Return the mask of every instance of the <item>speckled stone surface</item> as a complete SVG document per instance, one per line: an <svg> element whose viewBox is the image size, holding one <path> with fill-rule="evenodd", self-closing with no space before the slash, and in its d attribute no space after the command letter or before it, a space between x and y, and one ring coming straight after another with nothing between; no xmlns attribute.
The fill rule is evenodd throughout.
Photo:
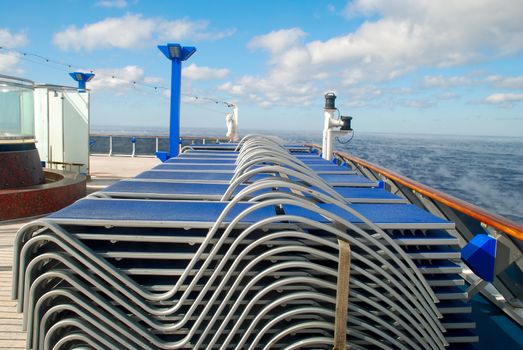
<svg viewBox="0 0 523 350"><path fill-rule="evenodd" d="M4 152L0 152L0 190L7 189L19 188L41 184L44 182L44 176L40 162L38 151L34 148L29 150Z"/></svg>
<svg viewBox="0 0 523 350"><path fill-rule="evenodd" d="M16 189L0 190L0 221L42 215L58 210L70 204L86 195L86 176L81 174L46 169L45 172L46 183L39 185Z"/></svg>

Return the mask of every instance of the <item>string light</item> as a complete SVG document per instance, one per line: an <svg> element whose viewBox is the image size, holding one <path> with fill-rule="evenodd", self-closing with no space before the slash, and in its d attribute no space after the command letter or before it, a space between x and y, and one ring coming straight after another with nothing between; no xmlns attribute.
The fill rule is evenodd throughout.
<svg viewBox="0 0 523 350"><path fill-rule="evenodd" d="M21 56L20 59L37 64L44 65L57 70L68 72L73 69L85 70L79 67L74 67L73 65L63 62L45 57L41 55L33 53L20 51L0 46L0 51L12 52ZM129 84L134 87L140 86L152 89L155 91L162 90L168 91L170 88L159 85L153 85L133 80L127 80L119 77L113 74L110 74L111 79L116 79ZM180 95L198 100L204 100L218 104L223 104L229 107L233 107L235 104L205 96L199 96L181 93L183 94ZM103 76L107 74L99 73L95 69L90 69L89 72ZM64 67L66 68L53 67L46 64L52 64ZM45 62L39 62L28 57L33 57L41 60Z"/></svg>

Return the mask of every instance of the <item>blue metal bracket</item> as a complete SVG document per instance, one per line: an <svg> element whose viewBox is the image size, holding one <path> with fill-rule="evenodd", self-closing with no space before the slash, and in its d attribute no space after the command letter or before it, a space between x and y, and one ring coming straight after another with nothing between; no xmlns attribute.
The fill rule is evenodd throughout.
<svg viewBox="0 0 523 350"><path fill-rule="evenodd" d="M162 162L164 162L168 160L169 158L168 152L163 151L159 151L155 153L156 157Z"/></svg>
<svg viewBox="0 0 523 350"><path fill-rule="evenodd" d="M493 282L495 277L496 251L497 245L497 240L490 236L483 234L477 234L461 251L462 258L475 274L484 280L489 282Z"/></svg>
<svg viewBox="0 0 523 350"><path fill-rule="evenodd" d="M86 83L94 78L95 74L91 73L75 72L71 72L73 73L69 73L69 74L73 79L74 80L78 82L78 91L81 92L85 92L86 90Z"/></svg>

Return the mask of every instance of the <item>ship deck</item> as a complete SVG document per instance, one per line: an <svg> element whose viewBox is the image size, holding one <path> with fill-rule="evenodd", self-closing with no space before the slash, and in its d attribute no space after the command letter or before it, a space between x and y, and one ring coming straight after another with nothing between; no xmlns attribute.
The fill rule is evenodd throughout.
<svg viewBox="0 0 523 350"><path fill-rule="evenodd" d="M0 225L0 349L26 349L26 333L22 331L22 314L17 313L16 306L17 301L11 300L13 253L13 244L17 230L31 220L24 220ZM130 179L161 164L156 158L148 157L122 157L90 156L91 179L88 183L88 193L97 192L123 179ZM510 333L521 333L517 325L507 320L503 313L478 294L472 301L472 311L478 333L491 332L496 328L499 332ZM162 181L159 167L154 177L158 180L151 185L150 181L144 180L143 184L149 184L148 192L155 186L170 186L169 182ZM491 348L494 344L488 341L481 341L472 346L472 348L479 349ZM228 178L225 167L222 172L216 171L220 178ZM515 338L515 343L509 343L507 348L517 348L519 340ZM219 178L213 186L221 186ZM215 164L220 168L224 165ZM162 187L162 193L166 192ZM102 203L103 199L97 199Z"/></svg>
<svg viewBox="0 0 523 350"><path fill-rule="evenodd" d="M11 299L12 279L13 244L16 233L20 227L32 220L29 219L23 220L0 225L0 349L4 350L11 349L26 349L26 333L22 329L22 314L16 312L16 307L17 301ZM90 156L91 178L87 185L88 189L88 193L98 191L119 180L136 176L137 174L149 169L161 163L158 159L150 157L122 157Z"/></svg>

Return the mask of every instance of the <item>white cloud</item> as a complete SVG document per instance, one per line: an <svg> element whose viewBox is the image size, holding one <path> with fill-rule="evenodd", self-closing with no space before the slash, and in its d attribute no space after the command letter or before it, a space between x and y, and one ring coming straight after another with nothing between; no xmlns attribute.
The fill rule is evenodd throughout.
<svg viewBox="0 0 523 350"><path fill-rule="evenodd" d="M420 109L425 109L431 107L435 105L435 103L429 100L425 99L408 99L403 101L402 100L402 105L405 107Z"/></svg>
<svg viewBox="0 0 523 350"><path fill-rule="evenodd" d="M143 81L147 84L151 84L153 85L162 83L164 81L163 78L159 77L150 76L146 76Z"/></svg>
<svg viewBox="0 0 523 350"><path fill-rule="evenodd" d="M314 84L310 83L299 84L285 84L276 79L267 79L250 76L244 76L234 83L228 82L223 84L218 87L219 90L225 91L237 96L240 96L258 104L263 107L276 106L307 106L311 105L314 99L321 93Z"/></svg>
<svg viewBox="0 0 523 350"><path fill-rule="evenodd" d="M14 34L10 32L7 28L0 28L0 46L10 48L14 48L24 46L28 43L28 39L25 33L18 33Z"/></svg>
<svg viewBox="0 0 523 350"><path fill-rule="evenodd" d="M382 93L381 89L380 89L375 86L362 86L364 87L352 88L347 90L342 93L345 93L343 94L347 96L352 100L368 100L375 99L381 96L383 94Z"/></svg>
<svg viewBox="0 0 523 350"><path fill-rule="evenodd" d="M128 6L128 4L126 0L101 0L96 3L96 6L108 8L124 8Z"/></svg>
<svg viewBox="0 0 523 350"><path fill-rule="evenodd" d="M20 61L19 55L16 53L10 52L6 52L8 53L0 53L0 73L1 73L5 74L10 76L13 71L17 73L17 74L21 72L19 68L17 68L17 66Z"/></svg>
<svg viewBox="0 0 523 350"><path fill-rule="evenodd" d="M446 92L442 92L435 95L436 98L440 100L449 100L456 99L460 97L460 95L456 93L448 91L444 91Z"/></svg>
<svg viewBox="0 0 523 350"><path fill-rule="evenodd" d="M237 81L222 85L221 88L235 94L241 93L246 96L252 93L258 96L271 85L282 94L280 100L286 98L285 94L306 83L321 85L326 80L330 86L320 86L319 90L353 85L357 86L363 83L378 83L394 79L424 67L445 67L463 64L483 59L485 52L495 52L498 56L511 54L523 49L523 22L519 20L517 7L523 8L521 3L499 5L493 1L455 2L404 1L360 0L349 5L351 15L367 14L378 20L367 20L354 31L322 41L318 40L302 43L305 33L299 28L282 29L252 39L248 47L267 49L272 55L269 60L270 69L266 76L255 77L247 76ZM426 78L424 82L427 87L451 87L478 84L478 79L474 77L452 77L435 76ZM432 104L412 98L403 103L408 107L424 108ZM506 80L496 82L505 86L519 85L519 80ZM275 80L279 84L269 84ZM250 85L243 82L249 81Z"/></svg>
<svg viewBox="0 0 523 350"><path fill-rule="evenodd" d="M425 76L423 79L423 85L428 88L445 88L458 87L474 85L476 86L481 85L485 85L493 87L511 89L523 89L523 76L513 76L489 75L487 76L474 74L476 75L454 76Z"/></svg>
<svg viewBox="0 0 523 350"><path fill-rule="evenodd" d="M424 76L424 86L430 88L436 87L441 88L446 88L453 87L464 86L472 84L476 81L470 77L464 76L453 76L449 77L439 76Z"/></svg>
<svg viewBox="0 0 523 350"><path fill-rule="evenodd" d="M92 81L88 83L88 87L94 91L108 89L122 92L133 88L134 86L133 82L143 83L148 79L144 75L144 70L140 67L133 65L129 65L121 68L115 68L97 69L95 73L96 74Z"/></svg>
<svg viewBox="0 0 523 350"><path fill-rule="evenodd" d="M193 80L205 80L218 79L222 79L228 76L230 72L228 69L221 68L217 69L203 66L198 66L194 63L191 64L183 68L182 73L185 78Z"/></svg>
<svg viewBox="0 0 523 350"><path fill-rule="evenodd" d="M168 41L178 41L187 39L202 40L218 40L232 35L235 33L235 29L228 29L224 31L209 31L209 22L201 20L193 21L186 19L179 19L181 20L167 21L159 21L157 31L159 40Z"/></svg>
<svg viewBox="0 0 523 350"><path fill-rule="evenodd" d="M280 53L291 48L299 43L307 34L299 28L294 27L294 28L278 30L279 31L273 31L267 34L254 37L249 43L247 47L254 48L261 48L273 53Z"/></svg>
<svg viewBox="0 0 523 350"><path fill-rule="evenodd" d="M24 46L28 43L28 39L25 33L13 33L6 28L0 28L0 46L9 49L13 49ZM20 59L20 55L15 52L0 50L0 72L9 75L14 73L19 74L23 72L18 66Z"/></svg>
<svg viewBox="0 0 523 350"><path fill-rule="evenodd" d="M80 28L73 25L61 32L56 33L53 38L53 43L63 50L72 50L76 51L115 48L128 49L137 48L149 45L154 42L189 40L217 40L233 34L235 30L217 31L208 30L209 24L205 21L193 21L185 19L170 21L160 18L147 18L137 14L127 14L121 17L110 17L95 23L87 24Z"/></svg>
<svg viewBox="0 0 523 350"><path fill-rule="evenodd" d="M497 87L515 89L523 89L523 76L508 77L504 77L499 75L491 75L486 78L486 81L490 83L494 86Z"/></svg>
<svg viewBox="0 0 523 350"><path fill-rule="evenodd" d="M155 20L143 18L139 15L128 14L122 17L117 17L107 18L101 21L91 24L84 25L81 29L73 25L69 27L64 31L54 34L53 43L63 50L70 50L79 51L84 50L91 51L95 49L106 48L132 48L144 46L151 39L155 26Z"/></svg>
<svg viewBox="0 0 523 350"><path fill-rule="evenodd" d="M521 52L523 48L523 22L521 18L523 4L522 0L465 0L461 1L447 0L438 1L424 0L355 0L348 3L345 13L349 16L356 17L362 24L354 30L345 32L327 39L306 41L305 33L299 28L290 28L278 30L253 38L247 46L268 50L271 54L268 73L255 77L254 88L240 82L230 82L229 88L241 89L246 96L251 92L255 93L268 81L276 80L280 83L276 86L283 92L282 86L299 86L305 83L311 83L318 86L320 91L332 88L338 89L365 84L378 84L396 79L423 68L446 68L495 59ZM477 83L474 77L457 77L449 79L434 77L425 82L433 87L454 86ZM413 100L408 105L420 107L427 105ZM517 81L508 82L504 85L519 85Z"/></svg>
<svg viewBox="0 0 523 350"><path fill-rule="evenodd" d="M489 103L490 104L499 104L508 106L512 106L513 103L523 101L523 94L521 93L494 93L496 94L492 94L485 98L485 102Z"/></svg>
<svg viewBox="0 0 523 350"><path fill-rule="evenodd" d="M523 4L519 1L506 1L502 3L491 1L422 1L406 0L398 1L372 0L359 0L349 4L347 12L352 15L380 15L378 20L364 22L356 31L335 37L325 41L314 41L307 44L307 49L311 52L312 64L338 64L344 62L365 68L371 75L366 74L366 78L388 80L423 67L448 67L483 59L485 50L490 55L500 56L517 52L523 48L523 23L520 19L519 13L523 12ZM372 74L375 68L379 74Z"/></svg>

